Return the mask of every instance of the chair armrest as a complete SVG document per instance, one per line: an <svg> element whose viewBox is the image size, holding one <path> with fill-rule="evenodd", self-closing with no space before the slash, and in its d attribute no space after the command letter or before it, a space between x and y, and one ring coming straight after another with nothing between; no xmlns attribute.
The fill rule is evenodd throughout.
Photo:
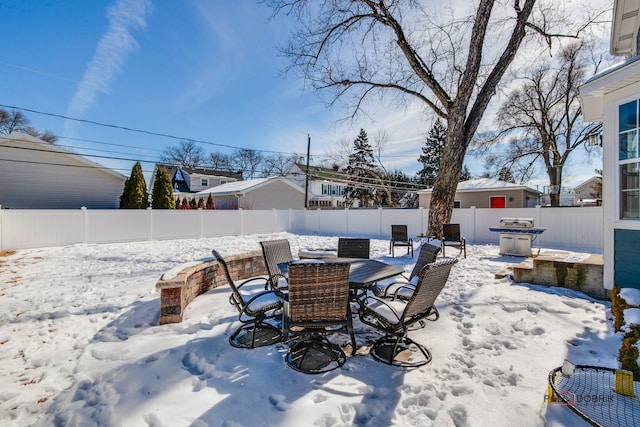
<svg viewBox="0 0 640 427"><path fill-rule="evenodd" d="M265 284L265 290L286 290L288 287L288 279L285 275L278 273L271 275L267 280ZM287 286L278 286L279 280L281 278L285 280L286 283L287 281Z"/></svg>
<svg viewBox="0 0 640 427"><path fill-rule="evenodd" d="M253 277L244 281L237 285L236 286L237 289L239 289L246 284L253 282L263 280L267 282L265 283L268 283L268 279L264 277Z"/></svg>
<svg viewBox="0 0 640 427"><path fill-rule="evenodd" d="M399 291L402 289L408 289L412 291L415 291L415 286L408 283L406 285L398 286L395 290L391 299L393 301L395 301L397 299ZM385 298L387 298L388 297L386 291L385 292Z"/></svg>
<svg viewBox="0 0 640 427"><path fill-rule="evenodd" d="M384 305L390 310L399 322L401 322L401 318L395 309L390 305L384 299L369 295L365 295L364 297L358 300L362 313L366 312L367 310L371 312L376 312L368 307L367 301L371 299Z"/></svg>

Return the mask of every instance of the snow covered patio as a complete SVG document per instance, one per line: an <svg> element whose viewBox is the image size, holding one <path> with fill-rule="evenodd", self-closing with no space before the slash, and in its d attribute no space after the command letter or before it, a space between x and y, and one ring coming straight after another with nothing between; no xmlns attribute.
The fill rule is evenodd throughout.
<svg viewBox="0 0 640 427"><path fill-rule="evenodd" d="M443 425L467 426L558 425L587 425L564 406L545 404L548 373L567 359L576 364L616 367L620 336L612 333L608 302L594 300L576 291L494 279L495 273L520 262L523 258L499 256L497 246L468 245L466 260L461 257L437 303L442 317L410 335L433 353L433 362L417 370L403 370L376 362L368 355L350 357L343 368L318 377L293 372L284 362L285 344L245 351L229 346L227 335L237 327L237 312L228 302L229 290L223 286L197 298L187 307L182 323L159 326L159 293L154 286L161 275L179 265L210 257L212 247L226 256L259 249L258 241L289 238L294 255L303 247L335 247L337 236L276 233L187 240L108 244L84 244L20 251L0 259L0 424L4 426L41 425L205 426L304 425L334 426ZM371 239L372 257L409 270L416 258L388 255L388 240ZM360 345L368 339L361 329L355 333Z"/></svg>

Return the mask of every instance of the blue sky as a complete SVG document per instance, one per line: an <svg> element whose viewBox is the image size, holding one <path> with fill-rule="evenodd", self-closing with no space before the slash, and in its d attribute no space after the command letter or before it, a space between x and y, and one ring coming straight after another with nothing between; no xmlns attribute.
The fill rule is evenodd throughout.
<svg viewBox="0 0 640 427"><path fill-rule="evenodd" d="M341 139L352 141L362 126L371 136L384 129L390 137L383 160L388 169L398 168L413 174L418 168L417 159L423 139L432 124L423 112L410 106L405 110L381 103L374 111L383 112L349 122L338 122L347 112L339 106L329 109L322 94L310 91L294 73L283 75L287 60L278 55L276 46L290 34L286 17L269 18L272 10L254 0L212 1L90 0L37 0L31 1L9 0L0 2L1 34L5 44L0 54L0 104L209 142L223 146L204 145L205 150L229 153L236 147L299 154L306 153L307 135L311 137L312 154L318 160ZM98 126L25 111L33 126L40 130L49 130L60 137L59 144L74 147L78 152L154 162L165 147L177 144L178 140ZM133 161L90 158L128 175ZM570 169L565 175L591 176L597 162L592 165ZM470 158L467 162L474 175L483 172L482 160ZM143 169L150 172L153 163L143 163Z"/></svg>

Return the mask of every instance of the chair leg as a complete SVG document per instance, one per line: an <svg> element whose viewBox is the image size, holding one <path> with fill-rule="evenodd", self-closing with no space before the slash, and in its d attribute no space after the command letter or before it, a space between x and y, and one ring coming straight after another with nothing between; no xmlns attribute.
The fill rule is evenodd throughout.
<svg viewBox="0 0 640 427"><path fill-rule="evenodd" d="M231 336L229 339L229 343L234 347L239 348L245 348L249 349L259 347L271 345L276 343L282 341L282 332L274 326L263 322L257 321L255 322L247 323L238 328Z"/></svg>
<svg viewBox="0 0 640 427"><path fill-rule="evenodd" d="M346 361L346 356L343 350L336 345L331 343L325 338L319 335L315 335L306 340L300 340L293 345L285 357L285 360L288 366L297 371L309 374L318 374L327 372L342 366Z"/></svg>
<svg viewBox="0 0 640 427"><path fill-rule="evenodd" d="M418 367L428 364L432 359L431 353L422 345L406 337L400 336L386 335L375 342L371 349L371 353L374 358L379 361L394 366L409 368Z"/></svg>

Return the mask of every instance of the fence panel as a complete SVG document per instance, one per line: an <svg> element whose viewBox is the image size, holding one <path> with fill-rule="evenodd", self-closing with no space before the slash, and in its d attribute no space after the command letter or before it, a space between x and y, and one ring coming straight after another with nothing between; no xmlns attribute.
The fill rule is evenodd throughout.
<svg viewBox="0 0 640 427"><path fill-rule="evenodd" d="M159 209L150 211L151 215L152 240L159 240L201 238L201 210L182 210L176 211Z"/></svg>
<svg viewBox="0 0 640 427"><path fill-rule="evenodd" d="M86 232L86 242L91 243L105 243L151 240L150 214L151 210L86 210L87 219Z"/></svg>
<svg viewBox="0 0 640 427"><path fill-rule="evenodd" d="M84 241L85 227L84 210L2 210L2 237L0 241L3 246L2 250L12 250L72 244Z"/></svg>
<svg viewBox="0 0 640 427"><path fill-rule="evenodd" d="M540 225L548 229L541 236L540 245L563 248L592 251L602 250L604 242L603 235L603 213L602 208L596 208L564 207L562 208L544 208L540 209Z"/></svg>
<svg viewBox="0 0 640 427"><path fill-rule="evenodd" d="M356 209L334 210L221 210L175 211L153 210L0 210L0 251L82 243L103 243L168 239L176 239L277 232L317 233L337 235L365 235L389 238L391 224L407 224L412 238L427 229L428 209ZM533 217L535 225L548 229L536 240L536 246L574 249L601 253L603 249L603 212L601 207L577 208L537 208L519 209L454 209L451 222L461 224L461 231L469 243L486 243L499 244L499 233L489 232L489 227L497 227L501 217Z"/></svg>
<svg viewBox="0 0 640 427"><path fill-rule="evenodd" d="M427 227L423 227L422 220L422 209L398 209L400 210L383 209L381 212L381 237L388 238L391 236L391 225L407 225L408 236L414 240L421 233L425 233Z"/></svg>
<svg viewBox="0 0 640 427"><path fill-rule="evenodd" d="M234 210L204 210L202 213L202 231L203 237L208 237L228 235L238 235L242 234L242 218L238 211Z"/></svg>

